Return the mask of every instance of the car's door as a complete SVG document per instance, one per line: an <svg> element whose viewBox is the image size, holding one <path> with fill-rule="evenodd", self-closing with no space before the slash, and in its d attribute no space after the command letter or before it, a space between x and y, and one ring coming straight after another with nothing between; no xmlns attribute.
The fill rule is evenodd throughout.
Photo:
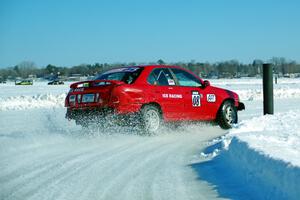
<svg viewBox="0 0 300 200"><path fill-rule="evenodd" d="M153 97L153 100L161 105L162 110L165 118L167 120L179 120L184 118L183 113L184 108L184 104L183 95L181 89L178 87L176 87L176 83L174 78L172 74L168 68L157 68L153 69L149 76L147 80L150 85L150 91L149 91Z"/></svg>
<svg viewBox="0 0 300 200"><path fill-rule="evenodd" d="M212 117L212 113L210 112L210 108L212 105L207 101L208 95L210 95L207 88L203 87L202 83L199 78L190 73L189 72L182 69L177 68L173 68L171 69L174 74L179 86L178 86L182 92L183 96L184 104L184 111L186 115L186 119L191 120L202 120L211 119ZM214 98L211 95L210 98ZM213 99L210 100L213 101Z"/></svg>

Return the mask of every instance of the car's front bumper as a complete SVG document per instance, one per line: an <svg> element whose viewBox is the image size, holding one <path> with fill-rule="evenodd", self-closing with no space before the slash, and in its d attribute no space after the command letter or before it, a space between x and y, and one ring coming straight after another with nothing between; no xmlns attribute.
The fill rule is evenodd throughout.
<svg viewBox="0 0 300 200"><path fill-rule="evenodd" d="M245 110L245 106L244 103L240 102L238 102L238 105L237 109L238 111L243 110Z"/></svg>

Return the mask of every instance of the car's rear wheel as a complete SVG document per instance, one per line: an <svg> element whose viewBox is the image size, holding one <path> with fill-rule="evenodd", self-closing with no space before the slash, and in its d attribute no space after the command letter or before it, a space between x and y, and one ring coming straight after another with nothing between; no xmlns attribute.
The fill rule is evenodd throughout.
<svg viewBox="0 0 300 200"><path fill-rule="evenodd" d="M237 109L236 108L233 103L233 102L227 100L222 104L220 109L218 113L217 121L221 128L225 129L229 129L232 128L233 124L236 124L238 121Z"/></svg>
<svg viewBox="0 0 300 200"><path fill-rule="evenodd" d="M160 109L157 106L153 105L146 105L142 108L141 112L142 124L142 128L144 132L145 133L150 134L154 134L158 132L161 127L162 123L162 117Z"/></svg>

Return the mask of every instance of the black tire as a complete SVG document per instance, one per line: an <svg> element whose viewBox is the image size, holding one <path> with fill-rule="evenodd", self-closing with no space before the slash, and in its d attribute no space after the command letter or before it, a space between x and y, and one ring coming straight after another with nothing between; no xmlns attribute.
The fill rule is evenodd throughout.
<svg viewBox="0 0 300 200"><path fill-rule="evenodd" d="M145 105L141 110L141 121L142 129L143 133L148 134L157 134L160 129L162 125L162 115L161 111L157 106L153 105Z"/></svg>
<svg viewBox="0 0 300 200"><path fill-rule="evenodd" d="M221 106L218 113L217 120L218 123L220 127L224 129L228 129L232 128L233 124L235 124L238 122L238 118L237 109L234 105L233 102L226 100Z"/></svg>

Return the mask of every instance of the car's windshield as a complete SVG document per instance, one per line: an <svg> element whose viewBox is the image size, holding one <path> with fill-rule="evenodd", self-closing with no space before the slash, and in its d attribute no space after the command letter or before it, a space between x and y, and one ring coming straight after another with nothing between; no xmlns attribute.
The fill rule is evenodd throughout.
<svg viewBox="0 0 300 200"><path fill-rule="evenodd" d="M123 68L113 69L105 72L99 75L94 79L97 80L115 80L122 81L128 84L131 84L135 82L135 81L138 77L143 69L142 67L130 67L126 68Z"/></svg>

